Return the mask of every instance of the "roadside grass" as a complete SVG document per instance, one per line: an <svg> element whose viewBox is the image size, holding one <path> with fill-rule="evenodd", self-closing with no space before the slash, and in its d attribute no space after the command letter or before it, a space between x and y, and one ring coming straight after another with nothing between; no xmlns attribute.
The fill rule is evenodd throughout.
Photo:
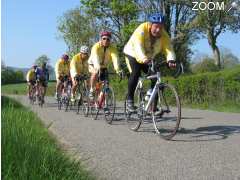
<svg viewBox="0 0 240 180"><path fill-rule="evenodd" d="M81 163L78 161L74 160L61 150L55 139L49 135L47 128L44 127L41 122L35 114L17 102L9 98L2 96L2 111L1 115L2 121L2 143L1 141L2 149L2 166L1 170L2 174L2 179L32 179L36 180L45 179L75 179L82 180L95 179L91 173L85 170Z"/></svg>
<svg viewBox="0 0 240 180"><path fill-rule="evenodd" d="M21 83L17 84L12 84L2 85L1 88L1 92L4 94L11 94L22 95L26 95L27 93L27 84L25 83ZM48 85L47 96L53 96L55 93L55 84L57 83L53 82L49 82Z"/></svg>

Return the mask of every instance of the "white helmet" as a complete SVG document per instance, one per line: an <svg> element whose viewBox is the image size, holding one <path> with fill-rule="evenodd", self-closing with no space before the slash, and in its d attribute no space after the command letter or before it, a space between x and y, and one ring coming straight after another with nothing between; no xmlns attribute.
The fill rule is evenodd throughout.
<svg viewBox="0 0 240 180"><path fill-rule="evenodd" d="M88 47L84 45L85 46L81 46L80 51L80 53L83 53L88 54L89 50L89 48Z"/></svg>

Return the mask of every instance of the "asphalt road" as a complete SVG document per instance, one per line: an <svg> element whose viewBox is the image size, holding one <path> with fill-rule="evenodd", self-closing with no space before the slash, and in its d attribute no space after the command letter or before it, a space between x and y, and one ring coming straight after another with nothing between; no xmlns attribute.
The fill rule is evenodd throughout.
<svg viewBox="0 0 240 180"><path fill-rule="evenodd" d="M173 141L167 141L162 139L150 128L142 128L137 132L130 131L125 123L123 119L122 108L118 106L117 120L111 125L106 124L103 118L98 120L93 120L82 115L76 115L75 111L66 112L57 110L57 104L53 98L47 98L47 102L42 109L37 106L30 106L26 97L20 96L14 97L34 111L35 111L49 129L66 148L82 160L89 170L95 173L98 179L119 180L193 180L240 180L240 114L234 113L223 113L210 111L183 109L182 114L183 118L181 122L179 133L174 137Z"/></svg>

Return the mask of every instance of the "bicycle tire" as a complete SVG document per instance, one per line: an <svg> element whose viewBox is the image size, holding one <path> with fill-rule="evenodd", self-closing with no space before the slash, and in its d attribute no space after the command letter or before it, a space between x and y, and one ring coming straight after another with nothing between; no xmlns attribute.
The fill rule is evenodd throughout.
<svg viewBox="0 0 240 180"><path fill-rule="evenodd" d="M140 103L143 101L143 93L138 89L135 90L135 96L134 94L135 99L134 101L138 100L137 101L138 106L135 112L129 112L127 108L127 99L128 97L126 96L124 104L124 109L125 119L129 128L134 131L137 131L140 127L143 121L144 113Z"/></svg>
<svg viewBox="0 0 240 180"><path fill-rule="evenodd" d="M105 106L107 106L107 109L104 110L104 115L105 119L108 124L112 124L112 122L114 119L116 105L116 101L115 96L113 89L109 86L108 88L107 97L105 94ZM108 105L109 99L108 97L111 97L111 102L110 100L111 106L109 103ZM112 96L108 96L111 94L112 92ZM110 108L108 107L113 107L111 108ZM111 109L111 112L110 110Z"/></svg>
<svg viewBox="0 0 240 180"><path fill-rule="evenodd" d="M158 107L161 112L158 116L153 113L152 118L154 126L156 133L160 135L163 139L167 140L171 140L176 134L180 124L181 118L181 106L180 99L175 88L170 84L166 84L164 83L159 87L158 92Z"/></svg>

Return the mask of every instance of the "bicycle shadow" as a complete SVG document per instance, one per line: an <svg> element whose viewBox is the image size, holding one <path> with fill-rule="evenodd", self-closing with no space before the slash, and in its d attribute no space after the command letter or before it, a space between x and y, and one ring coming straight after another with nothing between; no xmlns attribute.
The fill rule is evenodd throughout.
<svg viewBox="0 0 240 180"><path fill-rule="evenodd" d="M218 125L214 126L211 126L201 127L194 129L187 129L183 128L179 129L175 139L171 140L173 141L186 142L192 142L211 141L215 141L227 139L230 136L234 134L240 134L240 126L231 126ZM181 137L182 135L184 138L183 140ZM187 136L187 137L185 136L186 134Z"/></svg>

